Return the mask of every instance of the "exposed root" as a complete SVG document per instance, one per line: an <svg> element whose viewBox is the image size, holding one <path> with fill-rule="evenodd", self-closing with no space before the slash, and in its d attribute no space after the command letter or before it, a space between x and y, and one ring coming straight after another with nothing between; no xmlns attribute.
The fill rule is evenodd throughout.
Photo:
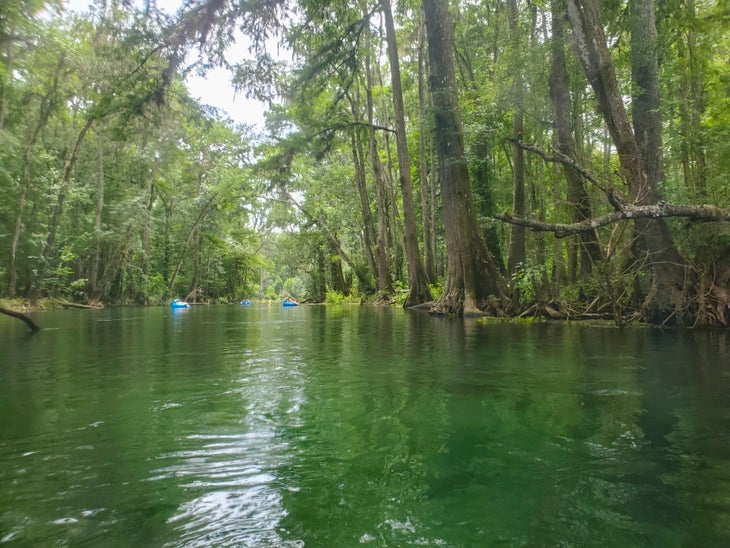
<svg viewBox="0 0 730 548"><path fill-rule="evenodd" d="M460 291L453 291L448 293L444 292L440 298L433 305L429 311L432 315L449 316L462 316L464 311L464 302L463 293Z"/></svg>
<svg viewBox="0 0 730 548"><path fill-rule="evenodd" d="M379 292L373 300L372 304L383 306L387 306L391 305L395 302L392 294L384 292Z"/></svg>
<svg viewBox="0 0 730 548"><path fill-rule="evenodd" d="M713 265L704 269L698 276L696 303L697 308L695 326L728 326L730 322L730 259L727 264Z"/></svg>

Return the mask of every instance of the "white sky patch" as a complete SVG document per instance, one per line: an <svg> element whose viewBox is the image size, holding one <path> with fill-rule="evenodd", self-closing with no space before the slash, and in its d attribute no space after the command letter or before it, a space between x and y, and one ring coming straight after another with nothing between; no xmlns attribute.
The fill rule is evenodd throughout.
<svg viewBox="0 0 730 548"><path fill-rule="evenodd" d="M265 104L255 99L247 99L244 92L236 93L235 89L231 82L232 74L223 68L215 68L208 71L205 76L201 76L193 71L186 76L185 83L191 96L196 99L202 104L217 108L237 123L251 125L260 130L264 124ZM93 3L91 0L64 0L65 9L79 13L87 12ZM185 0L157 0L156 7L169 13L175 13L185 4Z"/></svg>
<svg viewBox="0 0 730 548"><path fill-rule="evenodd" d="M205 76L190 74L186 77L185 82L190 95L202 103L215 107L228 114L234 122L253 125L260 129L263 127L264 115L266 108L263 103L254 99L248 99L243 92L237 94L231 82L231 73L222 68L216 68L208 71Z"/></svg>

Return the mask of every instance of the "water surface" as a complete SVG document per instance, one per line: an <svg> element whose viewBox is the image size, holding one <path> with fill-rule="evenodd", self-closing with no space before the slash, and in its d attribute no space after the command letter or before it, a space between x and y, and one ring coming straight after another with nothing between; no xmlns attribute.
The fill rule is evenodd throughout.
<svg viewBox="0 0 730 548"><path fill-rule="evenodd" d="M399 310L350 306L284 308L274 305L197 307L174 312L166 308L50 311L33 316L44 330L32 336L19 321L0 316L0 542L12 546L500 546L730 546L730 351L727 332L625 330L569 325L507 325L443 319Z"/></svg>

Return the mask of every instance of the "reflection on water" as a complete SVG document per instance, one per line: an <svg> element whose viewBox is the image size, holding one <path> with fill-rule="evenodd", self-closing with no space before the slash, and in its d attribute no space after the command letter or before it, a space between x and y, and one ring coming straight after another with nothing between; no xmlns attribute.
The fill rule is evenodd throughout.
<svg viewBox="0 0 730 548"><path fill-rule="evenodd" d="M395 310L360 307L219 307L192 307L181 314L162 309L48 312L34 319L47 329L31 338L10 319L0 321L0 493L0 543L22 546L403 546L579 545L584 546L718 546L730 543L730 358L726 333L602 329L571 325L520 326L449 320Z"/></svg>

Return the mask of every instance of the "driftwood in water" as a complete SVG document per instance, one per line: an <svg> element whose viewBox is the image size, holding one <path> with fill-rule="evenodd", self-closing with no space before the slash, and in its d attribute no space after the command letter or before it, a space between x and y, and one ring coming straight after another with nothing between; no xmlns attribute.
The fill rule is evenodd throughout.
<svg viewBox="0 0 730 548"><path fill-rule="evenodd" d="M69 308L92 309L101 309L104 307L100 306L88 305L69 302L60 302L61 306L65 308Z"/></svg>
<svg viewBox="0 0 730 548"><path fill-rule="evenodd" d="M16 318L21 320L26 323L33 332L39 331L40 329L32 320L22 313L11 310L10 309L0 308L0 313L2 313Z"/></svg>

